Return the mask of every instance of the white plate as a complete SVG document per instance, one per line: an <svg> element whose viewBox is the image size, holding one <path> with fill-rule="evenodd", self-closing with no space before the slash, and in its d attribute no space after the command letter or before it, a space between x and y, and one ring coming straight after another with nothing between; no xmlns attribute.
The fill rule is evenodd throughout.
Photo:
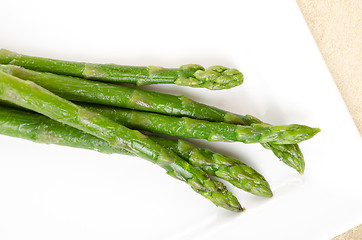
<svg viewBox="0 0 362 240"><path fill-rule="evenodd" d="M287 1L140 1L2 1L0 19L0 47L27 54L73 60L134 65L158 65L173 67L189 63L197 63L207 66L218 64L239 68L245 75L245 84L232 90L212 92L207 90L168 86L150 88L186 95L199 101L242 114L251 114L273 124L299 123L319 127L323 131L312 139L300 144L306 160L306 172L302 177L276 159L272 153L256 145L200 142L201 144L241 159L263 173L271 185L275 196L271 199L258 198L230 187L247 211L235 214L214 206L207 200L194 193L188 186L167 176L162 169L141 159L116 155L111 156L83 150L37 144L0 135L1 156L0 161L0 239L268 239L328 239L362 222L361 139L300 13L295 2Z"/></svg>

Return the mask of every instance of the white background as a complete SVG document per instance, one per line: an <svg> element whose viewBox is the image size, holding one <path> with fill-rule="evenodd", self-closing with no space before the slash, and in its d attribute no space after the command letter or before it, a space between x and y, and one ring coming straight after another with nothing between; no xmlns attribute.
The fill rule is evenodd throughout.
<svg viewBox="0 0 362 240"><path fill-rule="evenodd" d="M322 128L322 132L312 139L300 144L306 160L306 173L302 176L283 164L270 152L258 145L247 145L240 143L197 143L237 158L254 167L268 179L275 197L268 199L252 196L228 185L247 210L239 215L214 206L207 200L196 194L185 184L171 178L159 167L141 159L117 155L106 155L90 151L34 143L0 135L0 239L226 239L328 239L362 222L361 139L300 13L295 2L288 1L114 1L1 1L0 28L0 47L25 54L71 60L132 65L160 65L166 67L177 67L184 64L197 63L206 66L218 64L240 69L245 75L244 85L229 90L212 92L208 90L169 86L153 86L148 88L187 96L199 101L241 114L251 114L273 124L299 123Z"/></svg>

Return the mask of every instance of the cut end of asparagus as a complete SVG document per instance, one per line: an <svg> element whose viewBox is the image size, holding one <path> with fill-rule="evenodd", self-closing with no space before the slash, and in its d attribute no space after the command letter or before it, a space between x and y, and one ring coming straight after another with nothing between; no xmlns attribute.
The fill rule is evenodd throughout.
<svg viewBox="0 0 362 240"><path fill-rule="evenodd" d="M211 66L205 70L202 66L194 64L188 64L180 67L179 77L174 83L178 85L202 88L206 88L211 90L215 90L228 89L242 84L243 80L243 74L236 69L231 69L221 66Z"/></svg>

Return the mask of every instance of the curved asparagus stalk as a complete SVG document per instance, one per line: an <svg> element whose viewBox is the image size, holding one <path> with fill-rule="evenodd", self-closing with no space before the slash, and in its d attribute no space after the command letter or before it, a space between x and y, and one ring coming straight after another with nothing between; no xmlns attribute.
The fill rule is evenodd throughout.
<svg viewBox="0 0 362 240"><path fill-rule="evenodd" d="M55 121L45 116L32 112L27 112L2 106L0 102L0 134L31 140L36 142L61 145L94 150L104 153L117 153L121 154L134 155L132 152L126 149L112 147L108 142L74 128ZM200 167L211 176L216 176L228 181L235 186L258 196L271 197L272 195L269 185L263 176L250 167L232 158L214 153L207 149L202 149L190 143L183 140L172 140L154 136L148 136L155 142L173 151L192 165L196 167Z"/></svg>
<svg viewBox="0 0 362 240"><path fill-rule="evenodd" d="M236 198L226 188L222 183L211 179L204 171L195 168L170 150L164 148L136 130L131 130L100 115L84 109L54 94L30 81L25 81L0 71L0 99L7 101L42 114L50 118L83 131L106 141L112 146L118 148L124 148L132 152L138 156L146 159L164 168L168 174L188 183L196 192L207 198L217 205L232 211L241 211L242 209Z"/></svg>
<svg viewBox="0 0 362 240"><path fill-rule="evenodd" d="M237 125L220 122L211 122L203 120L192 119L187 117L182 118L147 112L143 112L134 110L117 108L99 105L79 103L82 107L101 114L129 128L149 131L149 132L187 138L191 138L204 139L210 141L237 141L247 143L264 143L269 142L277 144L293 144L310 138L316 134L319 130L305 126L296 124L285 126L265 126L259 123L254 123L249 126Z"/></svg>
<svg viewBox="0 0 362 240"><path fill-rule="evenodd" d="M249 115L239 115L199 103L183 96L176 96L122 86L115 85L98 82L98 83L78 78L57 75L49 73L44 73L28 70L17 66L7 65L0 65L0 70L26 80L30 80L57 94L58 95L67 99L83 102L95 103L158 113L176 116L185 116L198 119L219 122L225 122L233 124L248 125L255 123L260 123L261 121ZM275 144L262 144L264 148L271 149L279 159L295 169L302 174L304 171L304 161L303 156L298 146L286 147L287 151Z"/></svg>
<svg viewBox="0 0 362 240"><path fill-rule="evenodd" d="M39 71L78 77L100 81L130 83L138 85L138 86L152 84L175 84L177 85L211 89L212 90L228 89L240 85L243 81L243 77L242 73L235 69L231 69L221 66L213 66L206 69L199 65L193 64L184 65L179 68L167 68L152 66L145 67L127 66L111 64L97 64L81 62L74 62L36 57L19 54L5 49L0 49L0 64L12 64Z"/></svg>

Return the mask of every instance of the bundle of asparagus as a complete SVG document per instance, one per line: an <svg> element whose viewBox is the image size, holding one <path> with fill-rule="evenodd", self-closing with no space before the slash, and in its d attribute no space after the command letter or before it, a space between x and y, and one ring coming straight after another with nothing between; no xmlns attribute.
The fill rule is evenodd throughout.
<svg viewBox="0 0 362 240"><path fill-rule="evenodd" d="M143 134L139 130L179 137L205 139L211 141L238 141L246 143L261 143L263 147L271 150L279 159L302 174L304 170L304 161L303 156L297 144L314 136L320 129L302 125L272 126L250 115L242 116L196 102L185 97L159 93L98 81L132 83L139 85L161 83L168 83L213 89L225 89L241 84L244 77L238 70L215 66L205 70L199 65L185 65L178 69L168 69L157 67L136 67L105 64L95 64L71 62L27 56L1 49L0 56L0 65L0 106L0 134L23 138L42 143L49 143L95 150L107 153L117 153L138 156L148 160L164 168L168 174L189 184L193 190L212 201L216 205L235 212L243 210L239 202L222 183L209 177L215 176L225 180L237 187L258 196L269 197L273 195L269 185L263 176L252 168L233 158L215 153L210 150L200 148L184 140L172 140L157 136Z"/></svg>

